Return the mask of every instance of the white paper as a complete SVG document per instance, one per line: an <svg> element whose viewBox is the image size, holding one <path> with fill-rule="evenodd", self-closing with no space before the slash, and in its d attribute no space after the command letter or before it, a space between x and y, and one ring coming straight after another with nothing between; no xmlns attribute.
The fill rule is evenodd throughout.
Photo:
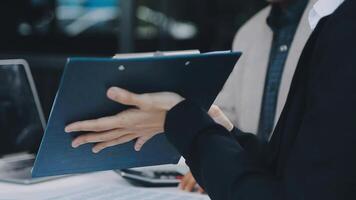
<svg viewBox="0 0 356 200"><path fill-rule="evenodd" d="M146 189L132 186L114 172L110 171L106 172L102 172L65 178L27 186L14 184L0 183L0 200L103 200L107 199L112 200L170 200L205 200L209 199L207 196L195 194L191 194L180 191L176 188L158 188Z"/></svg>

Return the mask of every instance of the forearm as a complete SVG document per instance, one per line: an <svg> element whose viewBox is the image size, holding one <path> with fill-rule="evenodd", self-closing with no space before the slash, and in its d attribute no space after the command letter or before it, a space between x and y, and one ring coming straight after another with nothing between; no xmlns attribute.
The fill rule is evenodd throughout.
<svg viewBox="0 0 356 200"><path fill-rule="evenodd" d="M280 193L279 181L274 177L273 173L254 156L247 152L234 138L225 128L215 123L203 110L191 103L187 102L182 102L170 111L167 116L165 129L168 139L172 142L185 158L199 184L205 189L212 199L255 199L263 197L265 199L279 199Z"/></svg>
<svg viewBox="0 0 356 200"><path fill-rule="evenodd" d="M265 158L268 158L268 155L270 151L268 143L268 141L262 140L252 133L242 132L239 128L235 127L234 128L231 132L231 133L233 137L242 147L245 151L249 153L249 155L256 157L259 160L266 165L268 165L269 161Z"/></svg>

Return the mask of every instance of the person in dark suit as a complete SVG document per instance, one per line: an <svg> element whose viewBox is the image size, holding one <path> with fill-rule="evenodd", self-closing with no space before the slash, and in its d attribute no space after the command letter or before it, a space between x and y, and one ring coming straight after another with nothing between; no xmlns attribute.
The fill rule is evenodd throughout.
<svg viewBox="0 0 356 200"><path fill-rule="evenodd" d="M255 199L282 200L321 199L325 200L356 199L356 103L356 37L356 2L352 0L328 1L320 0L318 4L339 2L341 5L334 8L327 6L323 9L318 9L310 15L323 17L309 39L304 49L292 82L287 101L271 140L267 143L260 140L253 134L244 133L223 123L214 121L202 108L174 93L135 94L120 88L109 88L108 97L116 102L137 107L113 116L99 119L73 123L66 127L66 132L87 131L95 132L75 138L71 146L76 147L86 143L94 143L93 152L97 153L105 148L137 139L135 147L138 151L144 142L158 133L164 131L171 142L185 158L196 179L212 199L231 200ZM325 18L323 15L334 12Z"/></svg>

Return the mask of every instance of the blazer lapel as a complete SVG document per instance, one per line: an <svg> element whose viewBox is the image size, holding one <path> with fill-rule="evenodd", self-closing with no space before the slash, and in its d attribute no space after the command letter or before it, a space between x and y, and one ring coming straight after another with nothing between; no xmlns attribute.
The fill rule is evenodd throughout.
<svg viewBox="0 0 356 200"><path fill-rule="evenodd" d="M295 117L298 116L297 112L306 112L303 110L305 107L305 93L308 74L309 74L310 64L313 59L312 55L315 50L315 45L317 41L319 35L324 25L327 18L323 18L319 23L317 27L308 40L303 51L297 66L295 74L292 81L290 92L288 95L287 101L273 136L272 137L271 142L272 152L274 152L273 160L278 160L277 172L282 173L286 162L292 150L294 142L295 142L299 132L299 129L303 120L298 123L295 122ZM297 106L294 104L298 104Z"/></svg>
<svg viewBox="0 0 356 200"><path fill-rule="evenodd" d="M312 32L311 27L310 29L308 18L309 12L317 0L310 0L306 8L302 17L290 48L289 54L285 65L283 74L279 91L277 107L275 119L275 124L277 124L279 118L282 111L287 98L294 73L298 63L299 58L308 39Z"/></svg>

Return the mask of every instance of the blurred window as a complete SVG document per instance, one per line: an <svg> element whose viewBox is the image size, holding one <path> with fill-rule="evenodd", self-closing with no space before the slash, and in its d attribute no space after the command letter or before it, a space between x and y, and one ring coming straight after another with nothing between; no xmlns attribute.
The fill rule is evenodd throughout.
<svg viewBox="0 0 356 200"><path fill-rule="evenodd" d="M117 34L119 22L118 22L120 13L119 4L119 0L57 0L57 6L55 10L57 21L57 25L60 30L64 33L69 36L77 36L81 34L87 34L91 35L98 34Z"/></svg>
<svg viewBox="0 0 356 200"><path fill-rule="evenodd" d="M132 10L120 10L123 4L131 1L129 0L0 0L0 23L2 30L0 37L1 46L0 50L14 52L18 51L36 53L48 52L74 55L110 55L120 51L120 41L133 41L134 46L132 49L137 52L144 51L164 50L197 49L204 51L226 49L230 48L235 33L242 24L266 4L264 0L174 0L131 0L135 4ZM134 26L133 34L119 34L129 29L120 26L122 19L127 19L127 15L134 16ZM118 39L122 37L128 37L128 35L133 37Z"/></svg>
<svg viewBox="0 0 356 200"><path fill-rule="evenodd" d="M251 0L247 1L241 0L181 0L177 1L159 0L137 0L137 16L138 22L136 30L138 40L158 40L157 45L160 50L169 50L191 48L197 48L203 51L226 49L230 49L233 38L239 27L254 14L267 4L264 0Z"/></svg>

